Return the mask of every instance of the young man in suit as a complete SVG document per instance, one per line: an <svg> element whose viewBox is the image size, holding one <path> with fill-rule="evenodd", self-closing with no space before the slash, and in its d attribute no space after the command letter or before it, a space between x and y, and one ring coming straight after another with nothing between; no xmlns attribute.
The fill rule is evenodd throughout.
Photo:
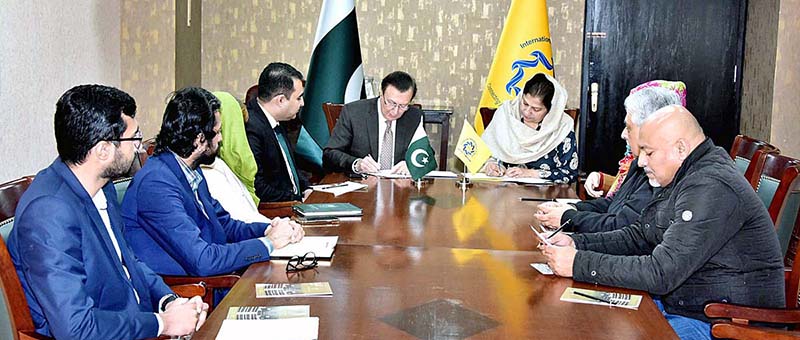
<svg viewBox="0 0 800 340"><path fill-rule="evenodd" d="M254 263L269 260L271 251L302 239L303 231L299 225L286 219L275 218L269 223L246 223L233 219L211 195L199 165L213 163L217 155L221 138L220 103L210 92L200 88L186 88L175 92L166 107L160 132L157 136L155 154L135 176L123 199L122 212L126 228L125 236L137 256L159 274L174 275L208 276L233 272Z"/></svg>
<svg viewBox="0 0 800 340"><path fill-rule="evenodd" d="M294 119L304 105L303 96L304 87L302 74L292 66L284 63L270 63L261 73L258 84L258 96L247 103L249 119L245 125L249 144L254 156L258 168L254 182L256 194L262 202L271 202L297 200L305 200L312 191L309 187L309 181L296 167L294 150L288 139L286 131L279 123Z"/></svg>
<svg viewBox="0 0 800 340"><path fill-rule="evenodd" d="M368 173L386 170L400 174L409 174L404 157L411 139L422 117L422 110L409 105L416 94L417 88L414 80L407 72L395 71L386 76L381 83L381 97L348 103L344 106L328 143L323 152L323 165L327 171L341 172Z"/></svg>
<svg viewBox="0 0 800 340"><path fill-rule="evenodd" d="M114 186L109 180L128 172L142 139L135 118L136 104L132 97L118 89L97 85L80 85L69 90L57 101L55 117L55 133L59 157L47 168L40 172L22 197L16 212L16 223L8 239L8 248L24 290L36 330L40 334L60 339L129 339L152 338L162 335L181 335L190 333L204 321L208 306L197 297L190 299L178 299L164 282L134 255L122 235L122 224Z"/></svg>

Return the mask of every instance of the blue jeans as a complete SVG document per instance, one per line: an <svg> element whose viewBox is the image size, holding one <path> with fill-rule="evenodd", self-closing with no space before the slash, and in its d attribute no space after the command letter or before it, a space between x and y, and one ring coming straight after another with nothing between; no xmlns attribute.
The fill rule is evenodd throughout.
<svg viewBox="0 0 800 340"><path fill-rule="evenodd" d="M683 340L711 340L710 324L703 321L683 316L672 314L666 312L660 299L653 299L657 306L678 336Z"/></svg>

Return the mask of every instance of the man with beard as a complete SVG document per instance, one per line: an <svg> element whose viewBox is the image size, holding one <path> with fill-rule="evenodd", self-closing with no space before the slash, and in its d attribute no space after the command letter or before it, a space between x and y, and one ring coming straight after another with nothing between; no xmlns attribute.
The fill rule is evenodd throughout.
<svg viewBox="0 0 800 340"><path fill-rule="evenodd" d="M302 74L292 66L284 63L270 63L261 73L258 84L258 96L246 104L250 119L245 124L248 141L258 168L254 180L255 192L262 202L305 200L312 191L309 187L309 182L302 172L298 171L295 162L294 150L288 140L286 131L280 122L293 120L304 105L303 96L304 88Z"/></svg>
<svg viewBox="0 0 800 340"><path fill-rule="evenodd" d="M99 85L80 85L69 90L58 100L54 119L56 141L59 157L47 168L40 172L22 197L16 211L16 223L8 238L8 248L25 294L37 333L59 339L129 339L152 338L162 335L185 335L203 323L208 306L197 297L190 299L178 299L158 275L137 259L122 236L122 224L114 186L109 179L126 173L142 140L135 118L136 104L132 97L117 89Z"/></svg>
<svg viewBox="0 0 800 340"><path fill-rule="evenodd" d="M272 250L299 241L304 235L303 228L287 219L276 218L269 223L246 223L233 219L211 195L199 164L212 164L217 154L221 137L220 102L209 92L201 88L185 88L174 93L166 106L161 128L156 140L155 154L135 176L123 200L122 213L126 228L125 236L137 256L159 274L205 276L229 273L247 266L252 263L268 260Z"/></svg>

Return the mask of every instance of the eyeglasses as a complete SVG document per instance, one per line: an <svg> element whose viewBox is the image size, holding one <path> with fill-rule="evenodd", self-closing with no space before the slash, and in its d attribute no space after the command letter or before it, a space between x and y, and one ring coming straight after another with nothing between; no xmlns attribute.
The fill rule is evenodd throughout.
<svg viewBox="0 0 800 340"><path fill-rule="evenodd" d="M409 108L409 104L399 104L387 98L384 98L384 102L390 110L398 109L401 111L405 111Z"/></svg>
<svg viewBox="0 0 800 340"><path fill-rule="evenodd" d="M318 263L315 255L313 252L309 252L301 256L295 256L291 257L287 263L286 268L286 272L295 272L310 269L317 267Z"/></svg>
<svg viewBox="0 0 800 340"><path fill-rule="evenodd" d="M134 146L136 150L140 150L143 138L143 133L139 130L137 129L133 137L123 138L108 139L105 141L119 142L130 141L134 142Z"/></svg>

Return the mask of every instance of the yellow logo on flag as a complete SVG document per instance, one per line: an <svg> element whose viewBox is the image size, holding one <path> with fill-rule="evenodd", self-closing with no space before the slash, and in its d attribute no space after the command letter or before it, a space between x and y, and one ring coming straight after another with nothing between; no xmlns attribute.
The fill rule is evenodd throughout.
<svg viewBox="0 0 800 340"><path fill-rule="evenodd" d="M471 174L479 171L483 165L491 156L491 151L485 143L475 131L468 121L465 120L457 143L453 154L460 159L466 166Z"/></svg>
<svg viewBox="0 0 800 340"><path fill-rule="evenodd" d="M546 0L513 0L497 48L478 107L497 108L503 101L512 99L516 97L529 79L536 73L546 73L553 76L553 63ZM484 125L481 115L478 111L473 122L479 136L484 131Z"/></svg>

